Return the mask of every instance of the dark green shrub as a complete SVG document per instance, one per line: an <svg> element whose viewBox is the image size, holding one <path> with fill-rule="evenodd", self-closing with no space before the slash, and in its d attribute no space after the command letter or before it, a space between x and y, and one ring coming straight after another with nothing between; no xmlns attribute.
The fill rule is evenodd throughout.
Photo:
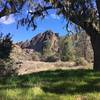
<svg viewBox="0 0 100 100"><path fill-rule="evenodd" d="M54 55L53 56L49 56L46 58L46 62L56 62L60 60L59 57L58 57Z"/></svg>
<svg viewBox="0 0 100 100"><path fill-rule="evenodd" d="M0 39L0 57L1 59L5 59L9 58L10 53L12 49L12 39L11 41L12 38L10 34L10 33L4 36L3 35L1 32Z"/></svg>
<svg viewBox="0 0 100 100"><path fill-rule="evenodd" d="M49 39L47 41L46 39L43 43L43 46L42 55L46 56L50 56L52 53L52 51L50 47L51 47L51 43Z"/></svg>
<svg viewBox="0 0 100 100"><path fill-rule="evenodd" d="M0 37L0 75L6 75L11 74L15 71L14 70L13 64L14 66L14 62L11 58L10 60L10 55L12 48L12 43L13 45L11 38L12 40L12 38L10 33L4 36L1 32Z"/></svg>
<svg viewBox="0 0 100 100"><path fill-rule="evenodd" d="M60 56L61 54L61 60L64 61L70 61L71 59L71 61L75 59L75 56L74 51L75 53L73 43L71 38L72 37L68 36L62 41L62 48Z"/></svg>
<svg viewBox="0 0 100 100"><path fill-rule="evenodd" d="M16 65L12 59L4 59L6 60L0 59L0 76L13 75L15 74L16 70Z"/></svg>

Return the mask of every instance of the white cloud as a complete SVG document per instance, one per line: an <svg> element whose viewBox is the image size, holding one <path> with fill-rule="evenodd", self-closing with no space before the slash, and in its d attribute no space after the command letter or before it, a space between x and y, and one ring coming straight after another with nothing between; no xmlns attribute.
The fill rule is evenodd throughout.
<svg viewBox="0 0 100 100"><path fill-rule="evenodd" d="M51 14L50 16L54 19L55 19L59 20L60 18L61 17L55 14Z"/></svg>
<svg viewBox="0 0 100 100"><path fill-rule="evenodd" d="M1 18L0 19L0 23L6 24L6 25L14 23L15 21L14 15L8 15L10 16L5 16Z"/></svg>

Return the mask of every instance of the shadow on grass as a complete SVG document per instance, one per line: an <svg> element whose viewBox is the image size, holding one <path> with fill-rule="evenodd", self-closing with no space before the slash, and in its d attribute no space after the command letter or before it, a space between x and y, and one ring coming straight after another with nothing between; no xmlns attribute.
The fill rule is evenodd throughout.
<svg viewBox="0 0 100 100"><path fill-rule="evenodd" d="M2 89L6 89L23 88L21 89L26 88L30 88L36 86L41 87L41 89L45 92L60 94L64 94L68 93L67 94L86 93L96 92L100 92L100 72L95 72L92 70L57 70L55 71L48 71L35 73L27 75L19 76L8 77L4 77L0 78L0 90Z"/></svg>

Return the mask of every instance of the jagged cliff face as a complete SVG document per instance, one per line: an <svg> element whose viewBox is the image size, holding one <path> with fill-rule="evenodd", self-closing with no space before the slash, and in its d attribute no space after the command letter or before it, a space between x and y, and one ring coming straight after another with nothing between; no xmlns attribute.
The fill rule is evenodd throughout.
<svg viewBox="0 0 100 100"><path fill-rule="evenodd" d="M57 52L59 48L58 44L59 38L58 34L57 33L53 33L53 32L49 30L50 31L47 31L43 33L41 33L37 35L34 37L29 41L28 40L24 42L21 42L17 43L21 48L26 49L24 48L33 49L36 51L41 52L43 49L45 41L50 41L50 49L55 52Z"/></svg>

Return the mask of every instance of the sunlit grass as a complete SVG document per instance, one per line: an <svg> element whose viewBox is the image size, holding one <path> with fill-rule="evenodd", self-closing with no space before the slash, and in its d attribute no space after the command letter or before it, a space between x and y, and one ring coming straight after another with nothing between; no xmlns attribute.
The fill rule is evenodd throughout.
<svg viewBox="0 0 100 100"><path fill-rule="evenodd" d="M24 100L100 100L100 72L95 72L91 70L57 70L55 71L49 71L36 73L27 75L19 76L15 76L1 77L0 80L0 100L23 100L24 97Z"/></svg>

